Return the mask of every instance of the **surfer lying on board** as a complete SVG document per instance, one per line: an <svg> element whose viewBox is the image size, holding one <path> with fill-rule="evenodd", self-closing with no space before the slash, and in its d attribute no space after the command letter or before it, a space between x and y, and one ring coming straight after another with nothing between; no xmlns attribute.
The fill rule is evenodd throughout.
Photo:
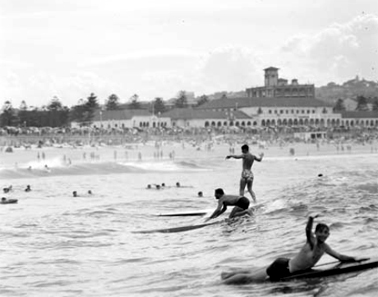
<svg viewBox="0 0 378 297"><path fill-rule="evenodd" d="M245 144L241 147L242 154L240 155L230 155L226 156L226 159L234 158L237 159L243 159L242 168L243 166L243 168L240 181L240 188L239 192L240 196L244 196L244 191L246 186L254 202L256 203L256 196L252 189L253 184L254 176L251 170L251 168L255 160L259 162L261 162L264 155L263 153L260 154L260 158L254 155L249 152L249 146Z"/></svg>
<svg viewBox="0 0 378 297"><path fill-rule="evenodd" d="M251 215L252 209L248 209L250 203L248 199L248 198L242 196L232 195L225 195L223 189L219 188L215 190L215 198L218 199L218 205L214 212L213 213L209 218L205 220L205 222L209 220L217 217L227 210L227 206L234 206L233 210L232 210L230 215L229 218L238 217L247 214Z"/></svg>
<svg viewBox="0 0 378 297"><path fill-rule="evenodd" d="M312 232L313 219L319 216L314 217L310 216L306 228L306 235L307 239L306 243L299 252L299 253L292 258L277 258L272 264L266 268L254 271L248 270L243 270L227 273L222 273L222 278L226 284L243 284L253 282L264 281L268 279L273 281L277 281L285 277L289 276L293 273L297 273L301 271L305 271L313 267L325 253L343 262L353 262L358 261L356 258L340 254L329 247L325 242L329 235L329 228L326 224L318 223L315 230L315 236Z"/></svg>

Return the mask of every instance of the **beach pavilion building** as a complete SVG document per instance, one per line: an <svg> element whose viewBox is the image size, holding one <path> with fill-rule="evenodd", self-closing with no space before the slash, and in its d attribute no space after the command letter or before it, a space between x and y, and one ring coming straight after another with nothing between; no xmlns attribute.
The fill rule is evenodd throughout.
<svg viewBox="0 0 378 297"><path fill-rule="evenodd" d="M230 99L226 98L211 101L199 107L200 110L207 110L229 112L241 111L252 119L250 123L254 126L266 127L264 126L298 126L307 125L325 127L335 124L340 125L341 119L341 115L333 112L333 107L329 104L314 98L299 98L295 97L275 98L254 98L246 97L242 98L234 98Z"/></svg>
<svg viewBox="0 0 378 297"><path fill-rule="evenodd" d="M171 119L172 127L179 127L184 129L193 128L205 128L216 127L221 128L221 127L244 126L251 126L253 119L242 111L238 110L231 110L233 111L225 110L206 110L187 108L183 108L181 109L173 109L164 113L162 116Z"/></svg>
<svg viewBox="0 0 378 297"><path fill-rule="evenodd" d="M119 130L137 128L141 129L148 128L171 127L171 119L160 115L156 115L152 113L147 110L129 110L124 109L122 110L98 110L95 114L90 125L92 128L105 129L121 129ZM79 123L72 122L72 127L79 126Z"/></svg>

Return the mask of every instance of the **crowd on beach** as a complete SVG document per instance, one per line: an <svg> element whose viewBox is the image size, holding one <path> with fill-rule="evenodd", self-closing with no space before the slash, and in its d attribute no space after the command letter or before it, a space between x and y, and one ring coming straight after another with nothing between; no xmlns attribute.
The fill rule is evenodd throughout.
<svg viewBox="0 0 378 297"><path fill-rule="evenodd" d="M217 127L205 128L188 128L184 129L179 127L171 128L147 128L142 130L138 128L128 129L118 129L112 128L106 129L102 129L87 127L76 128L28 127L6 127L0 128L0 146L12 146L17 147L22 146L28 149L33 145L41 146L49 144L54 145L60 145L80 146L84 144L121 145L126 145L130 143L145 143L149 141L171 141L192 140L200 142L223 138L226 142L229 139L238 139L245 143L244 139L252 139L257 142L265 142L271 145L277 144L282 145L299 142L305 143L319 141L316 139L302 139L295 136L295 132L325 132L327 136L326 141L333 142L338 144L357 143L368 143L378 139L378 127L351 127L345 128L304 126L302 127L258 127L247 130L240 127L237 129L225 130Z"/></svg>

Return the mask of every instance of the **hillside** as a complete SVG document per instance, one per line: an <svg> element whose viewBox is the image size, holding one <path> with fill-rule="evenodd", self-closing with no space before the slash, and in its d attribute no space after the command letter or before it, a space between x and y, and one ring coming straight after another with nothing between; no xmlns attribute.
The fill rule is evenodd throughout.
<svg viewBox="0 0 378 297"><path fill-rule="evenodd" d="M367 100L368 103L373 103L378 97L378 82L370 81L364 79L360 79L357 75L356 78L347 81L340 85L333 82L328 83L327 86L315 87L315 94L316 98L329 103L334 104L339 99L355 99L359 96L364 96ZM242 90L240 91L233 91L229 92L225 91L218 92L206 95L210 101L213 100L219 99L224 96L228 98L234 98L247 97L246 91ZM197 101L201 97L196 97Z"/></svg>
<svg viewBox="0 0 378 297"><path fill-rule="evenodd" d="M332 82L328 83L327 85L315 88L315 93L317 98L326 102L333 103L337 101L337 99L345 99L349 98L353 99L359 96L363 96L368 99L368 103L372 103L373 98L378 98L378 83L373 81L369 81L364 79L361 79L357 76L356 78L345 82L341 85L336 84Z"/></svg>

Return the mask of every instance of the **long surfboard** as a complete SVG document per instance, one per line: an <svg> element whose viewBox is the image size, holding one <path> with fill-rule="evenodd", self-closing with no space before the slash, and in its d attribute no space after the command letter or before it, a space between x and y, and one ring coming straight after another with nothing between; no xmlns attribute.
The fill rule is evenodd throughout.
<svg viewBox="0 0 378 297"><path fill-rule="evenodd" d="M212 209L195 210L179 212L163 213L159 214L156 216L165 217L170 217L193 216L204 216L208 214L211 215L211 214L215 209L216 208ZM252 209L256 210L264 206L264 203L260 203L252 206L249 208L254 208ZM230 211L233 207L234 206L229 206L226 212L226 213Z"/></svg>
<svg viewBox="0 0 378 297"><path fill-rule="evenodd" d="M166 217L184 216L204 216L214 210L212 209L204 209L202 210L194 210L181 212L163 213L157 215L157 216Z"/></svg>
<svg viewBox="0 0 378 297"><path fill-rule="evenodd" d="M343 263L341 262L337 265L327 269L312 269L304 272L298 273L293 274L287 277L282 278L281 281L285 281L297 279L314 278L324 277L342 274L347 273L356 272L369 269L378 268L378 260L366 260L362 262L364 263L358 262L347 262Z"/></svg>
<svg viewBox="0 0 378 297"><path fill-rule="evenodd" d="M193 225L189 225L171 228L158 229L141 231L136 231L132 233L135 233L145 234L148 233L175 233L193 230L220 223L221 221L217 221L215 222L205 223Z"/></svg>

